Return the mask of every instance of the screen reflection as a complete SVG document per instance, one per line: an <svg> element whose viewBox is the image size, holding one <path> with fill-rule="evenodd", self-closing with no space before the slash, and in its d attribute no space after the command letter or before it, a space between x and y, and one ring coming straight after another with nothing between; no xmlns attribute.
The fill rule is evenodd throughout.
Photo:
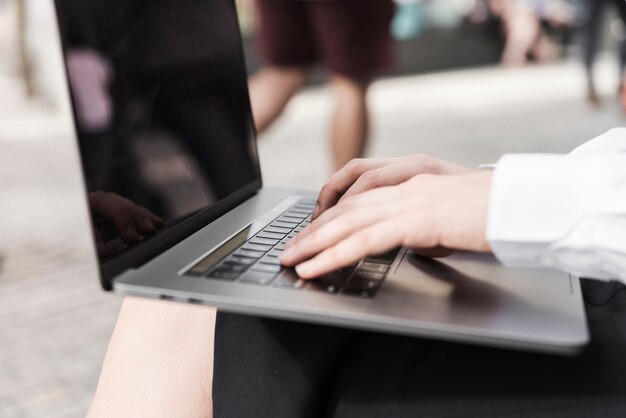
<svg viewBox="0 0 626 418"><path fill-rule="evenodd" d="M100 260L107 260L147 241L258 179L259 175L238 23L233 0L57 0L57 4L82 158Z"/></svg>

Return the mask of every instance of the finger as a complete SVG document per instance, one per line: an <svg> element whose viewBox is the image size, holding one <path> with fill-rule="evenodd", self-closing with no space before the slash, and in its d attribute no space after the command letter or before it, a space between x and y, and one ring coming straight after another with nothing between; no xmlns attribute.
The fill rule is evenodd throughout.
<svg viewBox="0 0 626 418"><path fill-rule="evenodd" d="M300 232L286 244L286 249L294 245L302 239L312 233L316 231L321 227L335 218L339 216L346 211L351 209L351 206L347 204L342 205L333 207L323 213L308 226Z"/></svg>
<svg viewBox="0 0 626 418"><path fill-rule="evenodd" d="M151 234L155 232L158 226L162 226L163 220L144 207L139 205L132 201L119 195L115 195L116 197L127 210L133 219L135 227L143 234Z"/></svg>
<svg viewBox="0 0 626 418"><path fill-rule="evenodd" d="M289 248L296 244L309 235L316 231L327 223L332 221L345 212L362 206L366 206L373 202L391 202L395 200L393 195L398 191L393 187L386 187L373 190L367 192L350 198L345 200L339 205L334 206L326 211L316 219L313 223L303 230L297 235L287 244L286 248Z"/></svg>
<svg viewBox="0 0 626 418"><path fill-rule="evenodd" d="M127 199L120 196L116 196L120 204L124 207L131 217L133 222L134 227L141 233L145 235L150 234L156 231L156 228L154 224L146 215L146 211L141 209L142 207Z"/></svg>
<svg viewBox="0 0 626 418"><path fill-rule="evenodd" d="M362 174L343 195L339 200L339 202L347 198L364 192L376 188L395 185L402 183L419 174L426 171L427 168L413 162L405 162L396 164L384 166L373 170L368 171Z"/></svg>
<svg viewBox="0 0 626 418"><path fill-rule="evenodd" d="M145 216L149 219L158 227L163 226L164 222L163 218L155 214L146 208L145 207L141 207L141 209L145 212Z"/></svg>
<svg viewBox="0 0 626 418"><path fill-rule="evenodd" d="M355 159L350 162L331 177L328 181L322 188L318 197L316 208L313 213L312 218L315 219L322 213L331 207L335 205L340 198L351 185L366 171L378 168L391 163L392 159Z"/></svg>
<svg viewBox="0 0 626 418"><path fill-rule="evenodd" d="M299 239L297 245L293 245L286 249L281 255L280 259L283 264L289 266L295 265L317 254L358 231L383 220L393 217L398 210L395 205L377 205L361 207L354 210L348 211L343 214L302 239Z"/></svg>
<svg viewBox="0 0 626 418"><path fill-rule="evenodd" d="M124 242L134 242L139 241L142 239L134 225L133 218L114 193L100 194L93 198L92 202L93 202L92 208L97 214L113 224L117 232Z"/></svg>
<svg viewBox="0 0 626 418"><path fill-rule="evenodd" d="M151 221L155 226L162 226L164 222L164 220L160 217L156 215L148 209L143 206L139 205L137 205L139 209L142 213L144 217Z"/></svg>
<svg viewBox="0 0 626 418"><path fill-rule="evenodd" d="M296 270L299 276L305 279L311 279L331 272L354 263L369 255L376 254L380 254L402 245L402 226L397 219L380 222L365 229L359 231L342 240L335 245L323 251L313 258L296 266Z"/></svg>

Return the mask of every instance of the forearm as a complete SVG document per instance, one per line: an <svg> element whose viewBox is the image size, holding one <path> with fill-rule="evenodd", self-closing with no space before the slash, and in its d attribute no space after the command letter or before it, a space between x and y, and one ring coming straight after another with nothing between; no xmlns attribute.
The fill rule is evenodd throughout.
<svg viewBox="0 0 626 418"><path fill-rule="evenodd" d="M213 369L213 342L216 311L210 308L129 297L125 299L104 362L97 391L88 417L208 417L212 416L212 400L211 393Z"/></svg>

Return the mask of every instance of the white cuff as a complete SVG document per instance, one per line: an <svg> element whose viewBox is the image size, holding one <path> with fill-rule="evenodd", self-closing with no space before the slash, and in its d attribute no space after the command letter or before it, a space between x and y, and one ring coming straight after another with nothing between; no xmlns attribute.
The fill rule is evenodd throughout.
<svg viewBox="0 0 626 418"><path fill-rule="evenodd" d="M504 265L530 267L555 267L582 276L608 279L618 277L626 281L626 183L626 131L613 129L568 155L546 154L522 155L505 155L498 163L493 176L489 207L487 238L496 256Z"/></svg>
<svg viewBox="0 0 626 418"><path fill-rule="evenodd" d="M564 235L583 214L588 202L596 197L588 191L593 189L593 185L585 184L594 176L586 176L580 172L593 168L587 164L582 167L577 163L576 158L555 154L520 154L516 155L505 155L498 163L493 178L490 201L487 238L495 255L503 264L511 266L542 266L551 265L549 246Z"/></svg>

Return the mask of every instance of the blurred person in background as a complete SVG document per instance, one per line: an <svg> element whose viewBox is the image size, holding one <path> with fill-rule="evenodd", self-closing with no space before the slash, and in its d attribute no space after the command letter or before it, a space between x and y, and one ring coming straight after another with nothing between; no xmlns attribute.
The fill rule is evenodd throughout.
<svg viewBox="0 0 626 418"><path fill-rule="evenodd" d="M259 22L259 46L265 66L250 78L250 95L257 130L260 135L278 118L294 95L306 85L312 69L317 63L322 63L329 72L329 82L336 100L331 120L330 137L334 168L338 169L351 160L364 154L370 127L367 102L367 92L372 79L379 73L390 68L392 64L392 42L390 27L395 8L392 0L344 0L328 1L256 0Z"/></svg>
<svg viewBox="0 0 626 418"><path fill-rule="evenodd" d="M562 0L490 0L490 6L492 13L501 19L505 38L505 45L501 60L503 65L512 67L525 65L530 58L539 61L556 59L560 53L560 46L548 36L543 25L547 25L559 29L571 27L574 21L573 12L568 4Z"/></svg>
<svg viewBox="0 0 626 418"><path fill-rule="evenodd" d="M626 2L623 0L585 0L583 13L582 32L583 62L585 67L587 80L587 98L592 105L597 106L600 104L600 98L595 85L593 67L599 51L602 45L602 38L605 19L606 9L611 2L617 7L623 22L626 21ZM626 39L619 39L618 49L619 61L619 78L618 93L620 94L622 106L626 112L626 97L623 86L624 80L624 72L626 65Z"/></svg>

